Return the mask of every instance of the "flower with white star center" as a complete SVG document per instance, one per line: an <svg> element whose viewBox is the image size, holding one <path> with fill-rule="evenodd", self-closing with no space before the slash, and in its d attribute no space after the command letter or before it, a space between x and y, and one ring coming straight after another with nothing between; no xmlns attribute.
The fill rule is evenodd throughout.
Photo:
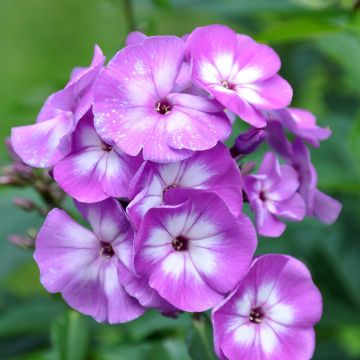
<svg viewBox="0 0 360 360"><path fill-rule="evenodd" d="M226 26L220 25L211 25L195 29L189 37L187 43L191 55L192 73L193 81L209 93L229 110L237 114L242 120L256 127L263 127L267 124L259 110L281 109L289 105L292 97L292 90L287 81L277 74L281 65L279 57L273 49L268 46L258 43L246 35L238 34Z"/></svg>
<svg viewBox="0 0 360 360"><path fill-rule="evenodd" d="M152 36L125 48L119 51L100 74L94 94L94 109L96 130L105 141L110 140L128 155L137 156L142 149L144 159L163 163L177 161L190 157L196 151L209 149L215 146L219 140L225 140L231 133L231 125L223 110L222 105L206 96L185 93L188 83L184 78L190 78L190 71L188 67L183 65L185 61L185 42L180 38L173 36Z"/></svg>
<svg viewBox="0 0 360 360"><path fill-rule="evenodd" d="M213 321L216 352L221 359L274 360L285 360L289 359L300 360L310 360L314 351L315 339L313 326L319 321L322 313L322 299L319 291L312 281L311 276L304 264L292 257L283 255L265 255L255 259L251 269L245 278L227 299L213 310Z"/></svg>
<svg viewBox="0 0 360 360"><path fill-rule="evenodd" d="M52 293L61 292L64 299L69 305L80 312L93 317L100 322L121 323L133 320L144 313L144 309L137 299L131 296L124 287L128 282L135 278L132 261L134 233L123 211L115 199L108 199L102 202L94 204L76 204L79 210L92 226L92 232L73 221L63 210L55 209L50 212L36 239L34 256L40 270L41 282L48 291Z"/></svg>
<svg viewBox="0 0 360 360"><path fill-rule="evenodd" d="M145 216L135 240L135 269L140 275L148 276L150 287L154 288L163 298L176 307L185 311L205 311L217 305L223 298L225 294L232 290L247 272L256 246L256 234L250 220L244 215L239 215L237 219L233 216L226 205L220 197L213 193L203 191L183 189L170 189L165 195L167 206L151 209Z"/></svg>

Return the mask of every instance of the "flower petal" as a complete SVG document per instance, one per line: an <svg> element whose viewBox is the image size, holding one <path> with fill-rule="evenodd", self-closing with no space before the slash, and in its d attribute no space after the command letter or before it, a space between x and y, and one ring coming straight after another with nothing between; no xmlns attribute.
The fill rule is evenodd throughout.
<svg viewBox="0 0 360 360"><path fill-rule="evenodd" d="M12 128L11 142L15 151L25 163L31 166L44 168L53 166L67 154L62 152L59 149L62 139L71 132L73 131L74 127L72 118L67 113L63 112L61 114L54 118L31 125ZM69 152L70 148L66 150Z"/></svg>
<svg viewBox="0 0 360 360"><path fill-rule="evenodd" d="M288 199L280 201L279 202L275 201L268 202L268 208L272 214L283 217L283 218L295 221L300 221L304 219L306 212L305 203L303 199L300 194L296 193Z"/></svg>
<svg viewBox="0 0 360 360"><path fill-rule="evenodd" d="M124 211L115 199L106 199L106 200L92 204L88 204L75 201L76 208L78 209L83 216L90 224L99 241L109 242L110 243L115 240L119 243L119 236L123 234L123 240L125 240L129 231L133 235L132 229Z"/></svg>
<svg viewBox="0 0 360 360"><path fill-rule="evenodd" d="M101 150L87 150L72 154L61 161L54 167L54 177L56 181L64 191L77 200L83 202L92 203L104 200L110 196L105 193L102 187L101 179L106 169L106 162L108 155L107 153Z"/></svg>

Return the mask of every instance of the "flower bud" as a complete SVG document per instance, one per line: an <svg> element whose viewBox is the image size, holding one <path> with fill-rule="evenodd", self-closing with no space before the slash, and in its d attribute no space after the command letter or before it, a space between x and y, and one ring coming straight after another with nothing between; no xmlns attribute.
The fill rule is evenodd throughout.
<svg viewBox="0 0 360 360"><path fill-rule="evenodd" d="M256 166L256 163L254 162L246 162L248 163L243 163L241 166L241 173L242 175L246 175L252 173L252 172Z"/></svg>
<svg viewBox="0 0 360 360"><path fill-rule="evenodd" d="M246 155L254 152L267 137L266 131L261 129L252 128L246 132L241 134L236 138L234 146L230 150L233 157L241 156L242 155Z"/></svg>
<svg viewBox="0 0 360 360"><path fill-rule="evenodd" d="M30 211L34 209L36 207L34 203L30 200L25 198L19 197L15 197L13 200L13 204L23 209L23 210Z"/></svg>
<svg viewBox="0 0 360 360"><path fill-rule="evenodd" d="M26 249L33 249L34 247L34 239L30 238L32 237L16 235L11 235L8 237L8 241L12 244L18 247L20 247Z"/></svg>
<svg viewBox="0 0 360 360"><path fill-rule="evenodd" d="M0 176L0 185L11 185L13 181L12 177L7 175L3 175L5 176Z"/></svg>

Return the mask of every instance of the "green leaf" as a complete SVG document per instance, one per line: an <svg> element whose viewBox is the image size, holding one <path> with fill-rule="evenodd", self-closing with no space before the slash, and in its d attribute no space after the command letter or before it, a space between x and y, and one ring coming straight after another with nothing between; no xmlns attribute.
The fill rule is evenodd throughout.
<svg viewBox="0 0 360 360"><path fill-rule="evenodd" d="M159 7L159 8L168 9L171 7L171 1L169 0L152 0L155 5Z"/></svg>
<svg viewBox="0 0 360 360"><path fill-rule="evenodd" d="M359 36L356 36L350 33L339 33L337 34L333 34L320 37L317 42L319 47L323 52L325 54L334 60L341 68L341 75L343 78L344 84L355 94L360 95L360 86L359 88L360 78L359 66L360 60L360 43Z"/></svg>
<svg viewBox="0 0 360 360"><path fill-rule="evenodd" d="M188 339L188 349L192 360L216 360L217 358L214 352L213 340L211 324L208 318L205 313L194 314L193 325L190 331Z"/></svg>
<svg viewBox="0 0 360 360"><path fill-rule="evenodd" d="M301 17L295 17L289 20L275 23L271 25L262 32L257 37L261 42L282 43L311 39L318 36L331 33L336 33L342 31L342 27L335 22L333 18L324 16L322 17L316 16L305 16Z"/></svg>
<svg viewBox="0 0 360 360"><path fill-rule="evenodd" d="M22 302L15 302L11 307L6 307L6 311L2 308L0 308L0 337L5 337L25 335L31 335L39 333L47 333L48 329L53 318L57 316L63 312L65 308L64 302L52 301L48 298L43 298L39 299L35 299L26 303Z"/></svg>
<svg viewBox="0 0 360 360"><path fill-rule="evenodd" d="M358 159L359 166L360 164L360 112L356 120L353 125L353 127L350 133L350 147L354 154L355 154L355 158Z"/></svg>
<svg viewBox="0 0 360 360"><path fill-rule="evenodd" d="M56 320L51 329L51 338L55 354L57 360L78 360L87 359L87 356L89 344L89 336L90 336L88 319L75 311L71 310L69 312Z"/></svg>

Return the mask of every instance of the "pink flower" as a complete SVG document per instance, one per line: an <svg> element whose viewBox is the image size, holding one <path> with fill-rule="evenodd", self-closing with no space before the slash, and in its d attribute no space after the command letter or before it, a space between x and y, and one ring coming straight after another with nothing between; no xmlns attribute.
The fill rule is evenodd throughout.
<svg viewBox="0 0 360 360"><path fill-rule="evenodd" d="M150 286L158 292L160 296L179 309L186 311L205 311L217 305L223 298L224 294L232 290L248 270L256 245L256 235L252 225L248 218L242 214L236 220L218 195L203 191L183 189L171 189L166 194L166 202L168 206L150 209L145 216L135 240L135 269L141 275L148 277Z"/></svg>
<svg viewBox="0 0 360 360"><path fill-rule="evenodd" d="M292 153L288 160L296 170L298 173L300 184L298 191L305 201L306 207L306 212L307 216L311 216L326 224L331 224L336 221L336 220L340 214L342 207L341 203L321 191L317 187L317 173L314 166L311 162L310 151L300 139L295 139L292 145Z"/></svg>
<svg viewBox="0 0 360 360"><path fill-rule="evenodd" d="M320 319L322 312L322 299L319 291L313 283L308 269L299 261L289 256L281 255L264 255L255 260L251 269L246 277L226 300L213 310L213 319L215 346L218 355L221 359L276 360L310 360L314 352L315 342L315 336L313 327Z"/></svg>
<svg viewBox="0 0 360 360"><path fill-rule="evenodd" d="M188 66L183 66L185 59L185 44L182 39L172 36L153 36L145 39L141 42L127 47L119 51L100 75L95 89L94 104L95 126L100 136L107 142L112 142L128 155L137 156L142 149L144 159L159 162L174 162L190 157L194 151L208 149L214 147L219 140L223 140L230 134L231 126L222 106L206 97L182 92L188 87L186 72L190 72Z"/></svg>
<svg viewBox="0 0 360 360"><path fill-rule="evenodd" d="M70 135L74 130L78 121L84 116L91 106L95 80L103 65L105 59L99 47L95 45L94 56L91 65L87 68L77 68L75 69L69 82L64 89L52 94L46 101L38 116L36 124L32 125L17 127L12 129L11 142L15 151L25 163L31 166L44 168L53 166L55 164L70 152L71 148Z"/></svg>
<svg viewBox="0 0 360 360"><path fill-rule="evenodd" d="M90 205L77 203L78 208L91 225L91 231L74 222L63 210L55 209L50 212L36 240L34 256L40 270L41 282L48 291L52 293L60 292L67 303L76 310L93 317L99 322L120 323L130 321L138 317L144 313L144 309L137 300L126 291L125 286L130 280L137 277L133 272L133 241L134 233L123 211L114 199L109 199L99 203Z"/></svg>
<svg viewBox="0 0 360 360"><path fill-rule="evenodd" d="M112 146L103 142L97 134L93 125L93 116L90 110L79 122L72 137L72 145L71 152L64 158L57 163L54 168L54 177L58 184L72 197L79 201L89 203L101 201L109 197L128 197L129 193L129 184L142 162L141 156L133 157L122 153L116 146Z"/></svg>
<svg viewBox="0 0 360 360"><path fill-rule="evenodd" d="M161 206L164 202L164 195L166 191L172 188L188 188L208 191L216 193L223 199L235 217L241 213L242 205L242 184L241 175L238 166L231 157L229 151L224 145L220 143L212 149L196 153L190 158L175 163L165 164L159 164L150 162L146 162L138 172L132 184L132 191L135 196L127 208L130 217L135 226L139 227L142 219L146 213L150 208Z"/></svg>
<svg viewBox="0 0 360 360"><path fill-rule="evenodd" d="M198 28L193 31L188 40L188 45L190 50L192 62L192 75L194 82L207 91L228 109L236 114L243 120L256 127L264 127L266 123L259 110L264 109L282 109L290 103L292 96L292 90L289 84L277 74L281 66L279 57L270 47L258 43L246 35L240 35L224 25L211 25Z"/></svg>
<svg viewBox="0 0 360 360"><path fill-rule="evenodd" d="M341 211L342 207L341 203L321 191L317 187L318 180L316 170L311 161L310 151L300 137L296 137L292 143L287 139L283 125L278 121L271 120L266 129L268 133L268 138L270 146L291 166L295 169L298 175L299 185L297 192L301 195L304 200L306 208L306 215L314 217L326 224L331 224L336 221ZM322 140L317 136L310 142L314 145L320 140ZM301 137L309 142L310 137L306 137ZM322 134L327 129L321 129Z"/></svg>
<svg viewBox="0 0 360 360"><path fill-rule="evenodd" d="M247 196L252 209L255 213L256 227L259 233L264 236L277 237L282 234L286 226L278 217L300 222L305 217L305 204L303 199L297 192L299 187L298 174L290 165L280 165L278 160L274 154L269 152L265 155L262 163L256 175L246 175L243 180L244 190Z"/></svg>

